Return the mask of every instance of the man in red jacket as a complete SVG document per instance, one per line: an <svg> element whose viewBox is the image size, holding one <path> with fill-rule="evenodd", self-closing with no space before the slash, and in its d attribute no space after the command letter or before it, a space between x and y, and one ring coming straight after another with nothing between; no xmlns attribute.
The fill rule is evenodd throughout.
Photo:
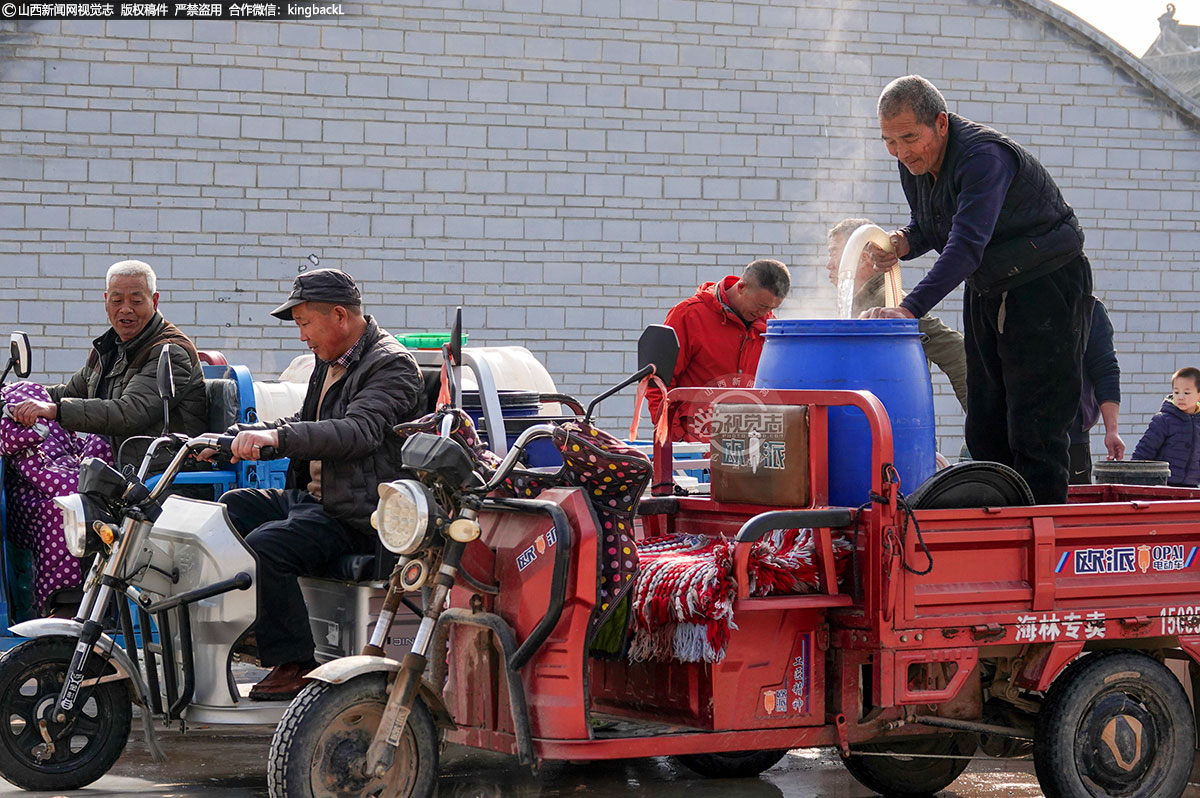
<svg viewBox="0 0 1200 798"><path fill-rule="evenodd" d="M767 320L780 305L790 290L790 277L787 267L777 260L761 259L750 263L739 277L731 274L716 282L707 282L698 287L695 295L677 304L667 315L665 323L676 331L681 346L670 388L711 386L729 388L752 386L762 349ZM673 440L706 440L708 436L700 421L694 420L684 407L672 422L670 431ZM651 391L649 397L652 417L657 418L663 397Z"/></svg>

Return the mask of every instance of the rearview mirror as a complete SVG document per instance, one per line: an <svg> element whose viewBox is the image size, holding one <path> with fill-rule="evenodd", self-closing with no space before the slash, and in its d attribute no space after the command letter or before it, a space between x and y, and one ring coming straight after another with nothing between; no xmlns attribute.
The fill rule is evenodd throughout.
<svg viewBox="0 0 1200 798"><path fill-rule="evenodd" d="M679 342L675 331L670 325L654 324L648 326L639 338L638 345L638 360L639 370L652 365L656 375L666 383L671 381L679 352Z"/></svg>
<svg viewBox="0 0 1200 798"><path fill-rule="evenodd" d="M667 384L671 381L679 351L679 342L674 329L666 325L654 324L647 327L639 338L638 347L639 370L621 382L593 399L586 409L585 422L591 423L594 410L601 401L627 386L655 374Z"/></svg>
<svg viewBox="0 0 1200 798"><path fill-rule="evenodd" d="M169 344L163 344L157 366L157 387L160 398L164 400L174 399L175 389L170 361Z"/></svg>
<svg viewBox="0 0 1200 798"><path fill-rule="evenodd" d="M28 336L25 332L15 331L10 334L10 365L15 375L23 380L31 374L31 349Z"/></svg>

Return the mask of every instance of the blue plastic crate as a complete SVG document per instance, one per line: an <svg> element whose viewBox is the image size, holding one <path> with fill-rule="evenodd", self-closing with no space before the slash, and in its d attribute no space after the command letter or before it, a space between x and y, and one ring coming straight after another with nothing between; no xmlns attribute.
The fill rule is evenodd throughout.
<svg viewBox="0 0 1200 798"><path fill-rule="evenodd" d="M261 489L284 488L286 484L287 473L290 463L289 458L281 458L276 460L260 461L254 464L255 475L249 478L258 483L246 487L256 487Z"/></svg>

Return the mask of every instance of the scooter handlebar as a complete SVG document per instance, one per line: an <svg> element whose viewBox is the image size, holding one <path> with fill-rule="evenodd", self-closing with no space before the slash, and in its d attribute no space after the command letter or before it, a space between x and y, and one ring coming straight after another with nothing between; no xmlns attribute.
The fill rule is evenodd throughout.
<svg viewBox="0 0 1200 798"><path fill-rule="evenodd" d="M204 442L211 448L215 448L223 454L232 454L232 444L236 437L235 435L222 434L214 436L202 436L191 441L193 444L199 441ZM258 460L276 460L279 456L276 446L267 446L260 447Z"/></svg>
<svg viewBox="0 0 1200 798"><path fill-rule="evenodd" d="M218 435L211 439L216 449L224 453L231 453L232 444L236 436L232 435Z"/></svg>
<svg viewBox="0 0 1200 798"><path fill-rule="evenodd" d="M510 474L517 464L518 459L530 442L535 439L552 436L556 428L555 424L537 424L529 427L520 434L495 472L490 480L483 489L483 493L489 493L499 487Z"/></svg>

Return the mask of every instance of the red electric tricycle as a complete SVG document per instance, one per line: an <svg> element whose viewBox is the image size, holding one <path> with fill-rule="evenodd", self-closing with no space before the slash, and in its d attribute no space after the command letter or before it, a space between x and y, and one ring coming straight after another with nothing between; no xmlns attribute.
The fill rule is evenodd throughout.
<svg viewBox="0 0 1200 798"><path fill-rule="evenodd" d="M461 415L445 409L407 439L403 458L415 477L381 486L377 525L383 544L400 555L374 635L362 655L327 663L290 707L272 741L269 782L273 797L432 795L442 741L513 754L522 763L670 755L704 776L757 775L796 747L835 746L858 781L887 795L931 795L954 781L978 751L1001 757L1033 753L1039 780L1047 796L1180 796L1188 780L1195 746L1195 719L1184 685L1200 671L1200 490L1106 485L1077 487L1066 505L1036 506L1019 475L995 463L967 463L945 469L905 496L892 467L892 428L880 400L864 391L677 389L669 393L668 412L700 406L712 424L711 495L675 495L670 442L658 440L652 464L584 421L530 427L500 464L483 457ZM828 507L829 407L855 407L870 424L872 482L858 507ZM424 618L411 652L400 662L383 656L388 629L404 594L425 589ZM520 469L519 454L533 439L549 436L560 446L565 466L553 473ZM654 329L642 338L639 375L671 373L672 343Z"/></svg>

